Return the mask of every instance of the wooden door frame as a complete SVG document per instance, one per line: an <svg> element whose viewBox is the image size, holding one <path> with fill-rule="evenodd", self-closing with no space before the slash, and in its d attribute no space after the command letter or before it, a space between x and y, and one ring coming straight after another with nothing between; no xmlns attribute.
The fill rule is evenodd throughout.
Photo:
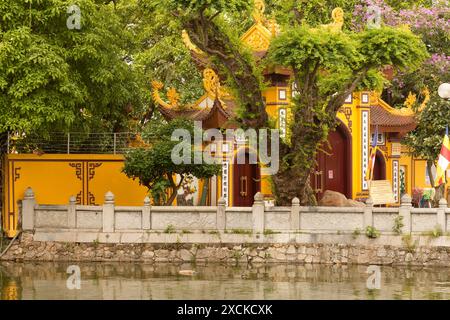
<svg viewBox="0 0 450 320"><path fill-rule="evenodd" d="M348 128L343 122L342 120L338 119L338 125L335 130L340 130L343 135L344 133L346 149L345 155L346 157L346 179L347 183L345 187L346 191L345 195L348 199L352 199L352 194L353 196L352 189L353 186L352 181L353 162L352 155L352 134Z"/></svg>
<svg viewBox="0 0 450 320"><path fill-rule="evenodd" d="M238 164L236 162L238 158L238 154L244 153L244 155L253 153L256 154L257 164L256 162L257 169L255 178L259 180L255 185L256 189L256 193L261 191L261 169L259 163L258 153L254 150L249 148L250 147L242 147L237 150L236 151L233 156L230 165L231 169L230 174L232 181L232 183L228 185L231 186L231 202L233 207L236 206L235 187L237 188L238 184L237 185L238 181L235 178L236 173L237 175L236 169ZM254 165L252 164L247 164L250 165Z"/></svg>

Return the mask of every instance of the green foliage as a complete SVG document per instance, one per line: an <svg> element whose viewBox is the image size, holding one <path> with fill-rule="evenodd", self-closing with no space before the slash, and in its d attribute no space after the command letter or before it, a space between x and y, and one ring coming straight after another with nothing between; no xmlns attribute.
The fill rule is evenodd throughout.
<svg viewBox="0 0 450 320"><path fill-rule="evenodd" d="M365 233L368 238L378 238L380 235L380 231L378 231L375 227L371 226L367 226L365 230Z"/></svg>
<svg viewBox="0 0 450 320"><path fill-rule="evenodd" d="M407 134L403 142L411 148L411 153L416 157L421 157L430 161L435 162L440 152L445 131L446 126L450 124L450 103L442 100L440 97L433 96L428 105L418 116L418 125L415 130Z"/></svg>
<svg viewBox="0 0 450 320"><path fill-rule="evenodd" d="M185 104L194 102L199 97L203 94L201 78L201 74L192 61L190 53L182 41L181 33L183 29L179 20L170 15L166 5L154 0L130 0L126 2L121 2L122 12L126 21L132 21L132 31L134 35L134 45L132 55L135 67L142 71L143 76L147 84L154 80L162 81L167 88L172 87L176 88L180 95L180 104ZM156 106L152 100L151 110ZM150 93L148 86L145 89Z"/></svg>
<svg viewBox="0 0 450 320"><path fill-rule="evenodd" d="M174 226L170 224L168 225L167 225L164 231L164 233L171 234L171 233L175 233L176 231Z"/></svg>
<svg viewBox="0 0 450 320"><path fill-rule="evenodd" d="M231 233L236 234L241 234L252 235L253 233L253 231L252 230L240 229L233 229L232 228Z"/></svg>
<svg viewBox="0 0 450 320"><path fill-rule="evenodd" d="M428 231L424 232L423 231L423 235L428 236L433 238L437 238L443 236L444 234L440 225L436 225L433 230Z"/></svg>
<svg viewBox="0 0 450 320"><path fill-rule="evenodd" d="M263 233L265 236L274 234L281 233L276 231L275 231L271 229L264 229L264 232Z"/></svg>
<svg viewBox="0 0 450 320"><path fill-rule="evenodd" d="M80 30L69 30L66 25L68 2L62 0L33 2L24 0L2 2L0 9L0 15L2 22L0 29L0 131L65 131L71 128L83 128L87 125L94 125L99 129L112 130L125 125L126 105L131 104L138 110L143 104L140 93L144 86L138 72L124 60L131 40L131 33L124 27L124 23L113 6L92 0L81 0L76 3L80 8L82 17Z"/></svg>
<svg viewBox="0 0 450 320"><path fill-rule="evenodd" d="M357 43L345 33L331 33L327 30L323 28L313 29L307 26L301 26L288 29L272 41L270 52L270 59L280 65L291 67L297 71L301 75L308 73L314 68L315 63L319 63L322 67L337 68L342 67L348 64L356 64L360 58L357 51Z"/></svg>
<svg viewBox="0 0 450 320"><path fill-rule="evenodd" d="M364 63L372 68L381 67L387 65L391 65L401 70L409 69L411 71L417 69L429 55L424 44L421 39L406 28L395 28L386 26L378 29L369 29L355 35L359 42L358 50L364 58Z"/></svg>
<svg viewBox="0 0 450 320"><path fill-rule="evenodd" d="M167 0L165 3L167 9L173 10L178 10L192 12L195 14L200 11L207 9L212 11L216 11L220 12L228 10L233 11L237 11L248 10L251 6L249 1L245 0Z"/></svg>
<svg viewBox="0 0 450 320"><path fill-rule="evenodd" d="M269 10L271 7L275 10L274 14L279 22L284 25L288 25L292 26L297 25L308 24L314 26L322 24L328 24L331 20L331 13L334 8L341 7L344 11L344 26L349 29L351 26L352 15L354 6L360 1L358 0L310 0L306 1L302 0L275 0L274 3L269 3Z"/></svg>
<svg viewBox="0 0 450 320"><path fill-rule="evenodd" d="M177 191L181 184L187 176L194 176L198 178L208 178L220 173L220 165L216 164L194 164L195 151L194 148L194 130L200 130L194 128L193 122L185 119L176 119L168 123L160 121L152 121L148 123L143 133L143 138L148 144L149 148L139 148L129 151L125 156L125 163L123 171L128 177L135 179L139 179L139 183L147 187L151 193L153 199L156 204L171 204L176 197ZM181 143L185 143L191 159L191 163L185 163L175 164L172 158L172 150ZM177 129L186 129L190 134L191 140L180 142L171 140L172 133ZM169 198L166 194L167 188L171 188L171 194ZM180 182L175 181L175 175L180 176Z"/></svg>
<svg viewBox="0 0 450 320"><path fill-rule="evenodd" d="M398 215L394 220L394 223L392 228L393 232L397 234L397 235L401 235L402 233L402 229L404 225L403 220L403 216Z"/></svg>
<svg viewBox="0 0 450 320"><path fill-rule="evenodd" d="M356 228L352 233L352 238L355 239L361 234L361 230L358 228Z"/></svg>
<svg viewBox="0 0 450 320"><path fill-rule="evenodd" d="M410 253L414 253L417 246L418 241L417 240L413 241L413 238L411 234L407 234L402 236L402 241L406 248L406 251Z"/></svg>

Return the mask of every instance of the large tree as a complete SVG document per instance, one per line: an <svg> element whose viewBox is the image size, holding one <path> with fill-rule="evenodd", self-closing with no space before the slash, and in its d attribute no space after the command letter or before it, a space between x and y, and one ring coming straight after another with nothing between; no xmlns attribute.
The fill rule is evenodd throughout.
<svg viewBox="0 0 450 320"><path fill-rule="evenodd" d="M142 93L144 86L136 68L126 60L133 41L132 34L119 14L114 3L107 1L85 0L76 1L79 11L67 10L75 2L60 0L46 0L38 1L17 0L0 2L0 132L13 131L28 133L32 132L65 131L74 130L117 131L126 127L127 105L133 105L136 109L143 106ZM80 19L79 29L76 23L78 12Z"/></svg>

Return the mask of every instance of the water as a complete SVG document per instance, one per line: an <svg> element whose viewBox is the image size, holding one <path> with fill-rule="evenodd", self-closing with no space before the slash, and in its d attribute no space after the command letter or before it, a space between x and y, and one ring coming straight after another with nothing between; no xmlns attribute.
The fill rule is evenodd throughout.
<svg viewBox="0 0 450 320"><path fill-rule="evenodd" d="M22 263L0 262L0 279L1 299L180 299L361 299L450 299L450 269L436 268L381 267L381 276L380 289L367 289L367 266L294 265L237 266L225 265L191 265L124 263L80 263L81 279L81 289L67 289L67 267L76 263ZM193 268L197 273L192 276L179 275L178 271Z"/></svg>

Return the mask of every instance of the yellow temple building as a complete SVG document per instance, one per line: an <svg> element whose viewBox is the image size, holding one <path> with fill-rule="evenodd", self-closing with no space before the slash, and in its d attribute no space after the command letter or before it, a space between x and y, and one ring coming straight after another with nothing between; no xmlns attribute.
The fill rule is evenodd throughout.
<svg viewBox="0 0 450 320"><path fill-rule="evenodd" d="M401 141L403 136L416 127L415 115L410 106L400 109L394 109L381 99L379 92L361 91L350 94L337 114L339 125L328 137L330 149L317 153L317 165L311 176L312 186L319 200L326 190L341 192L349 198L362 201L369 196L369 183L365 178L369 160L371 143L375 139L379 149L376 156L373 180L390 180L394 197L394 205L398 205L403 193L412 195L415 188L424 189L431 187L426 171L426 161L412 157ZM137 182L126 177L122 172L124 157L119 154L67 154L7 154L2 161L5 172L3 183L2 218L3 229L12 237L17 230L20 205L27 187L33 188L37 202L41 204L67 204L70 196L74 196L78 204L89 205L102 205L106 191L111 191L115 195L116 205L141 205L148 191ZM195 178L184 184L180 190L176 201L177 205L216 205L220 197L224 198L228 206L252 206L254 194L260 190L268 203L273 199L269 176L256 164L237 164L236 160L240 154L247 158L252 154L245 138L236 137L230 140L213 141L212 151L222 156L222 175L200 181ZM203 53L190 42L185 32L183 38L195 62L202 71L205 93L192 105L180 107L178 93L172 87L166 92L167 102L160 95L165 86L156 80L152 84L154 100L158 103L161 114L169 121L177 117L183 117L202 122L203 129L232 127L232 120L236 114L236 104L233 98L221 84L217 73L210 68ZM289 69L276 67L265 71L264 76L268 84L264 92L267 113L278 129L282 139L288 138L292 98L296 93L291 84L292 75ZM272 40L279 31L276 22L264 18L264 3L256 0L257 4L253 17L255 21L252 27L241 37L241 41L252 49L256 57L264 57ZM332 16L335 21L326 26L334 30L342 27L342 11L335 9ZM378 135L373 134L378 127Z"/></svg>
<svg viewBox="0 0 450 320"><path fill-rule="evenodd" d="M426 171L426 161L410 157L406 147L401 144L402 137L416 127L415 114L410 103L401 109L395 109L382 100L380 92L362 91L350 94L336 116L340 122L337 129L328 135L329 150L321 151L317 156L317 165L310 180L319 200L326 189L337 191L352 199L364 201L369 196L369 182L365 178L373 139L376 139L378 148L372 180L390 180L395 201L393 205L399 204L402 193L412 194L414 188L431 188ZM204 129L229 127L228 121L235 116L235 104L233 98L222 89L217 74L209 66L206 56L190 41L187 34L183 32L183 39L197 65L203 69L205 94L186 110L164 102L158 94L163 85L155 82L153 96L159 104L159 110L168 121L176 117L183 117L202 122ZM236 163L236 153L251 153L244 141L220 141L221 146L213 147L223 151L223 164L222 177L213 180L210 187L209 204L215 204L218 197L223 196L230 206L252 205L254 192L261 191L268 200L273 199L268 175L261 174L260 169ZM264 76L268 84L263 94L266 102L266 110L271 120L276 122L282 139L288 134L291 109L291 99L295 93L292 83L292 74L289 69L277 67L265 71ZM257 58L265 57L272 38L276 37L279 29L275 21L264 19L264 5L262 1L256 1L253 26L241 37L241 41L251 49ZM332 11L333 23L323 26L337 32L343 25L343 9L337 8ZM374 129L378 128L377 137Z"/></svg>

